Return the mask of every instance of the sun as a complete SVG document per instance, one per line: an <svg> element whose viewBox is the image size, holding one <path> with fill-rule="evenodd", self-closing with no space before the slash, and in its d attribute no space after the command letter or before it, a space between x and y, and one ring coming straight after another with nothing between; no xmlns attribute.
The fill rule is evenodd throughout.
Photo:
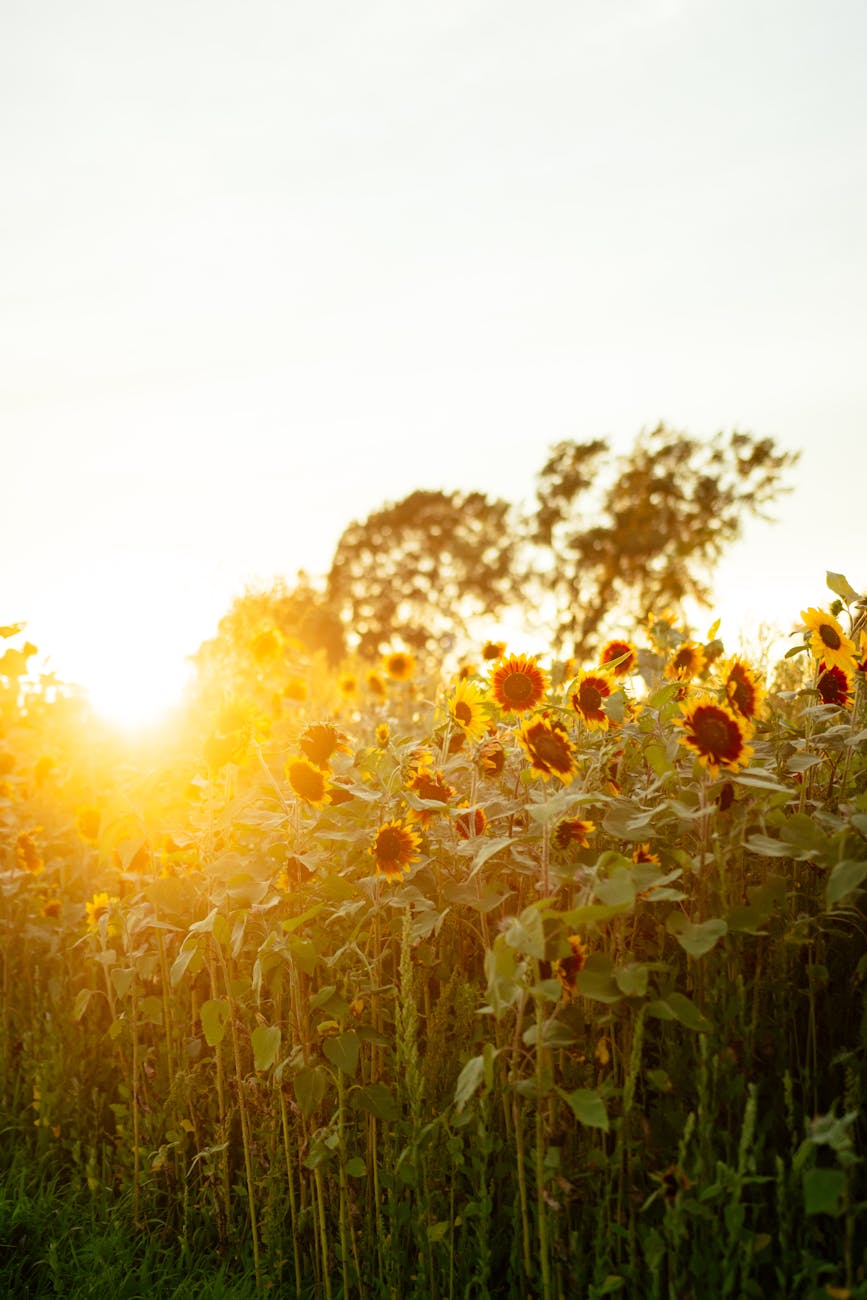
<svg viewBox="0 0 867 1300"><path fill-rule="evenodd" d="M80 676L79 683L85 692L96 715L107 724L126 733L148 731L160 726L181 703L192 671L180 656L176 662L171 658L126 651L116 654L107 649L91 650L87 663L87 671Z"/></svg>

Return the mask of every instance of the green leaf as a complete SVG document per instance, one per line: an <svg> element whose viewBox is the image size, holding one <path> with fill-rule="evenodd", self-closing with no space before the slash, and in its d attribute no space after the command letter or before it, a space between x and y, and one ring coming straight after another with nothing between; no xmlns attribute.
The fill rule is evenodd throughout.
<svg viewBox="0 0 867 1300"><path fill-rule="evenodd" d="M293 1081L294 1090L299 1107L305 1117L309 1117L318 1107L324 1098L328 1084L328 1076L322 1068L318 1067L302 1067L296 1074Z"/></svg>
<svg viewBox="0 0 867 1300"><path fill-rule="evenodd" d="M200 1009L200 1018L205 1037L209 1046L214 1047L220 1044L223 1040L231 1012L230 1002L226 999L209 999L203 1003Z"/></svg>
<svg viewBox="0 0 867 1300"><path fill-rule="evenodd" d="M488 1002L497 1020L520 999L522 988L520 977L524 972L525 963L519 965L514 948L509 947L503 934L499 934L494 941L493 947L485 953L484 966L487 983Z"/></svg>
<svg viewBox="0 0 867 1300"><path fill-rule="evenodd" d="M595 894L604 905L628 908L635 902L636 889L631 869L621 866L617 866L608 877L596 881L595 888Z"/></svg>
<svg viewBox="0 0 867 1300"><path fill-rule="evenodd" d="M611 905L605 904L587 904L560 914L560 919L569 929L574 931L587 928L606 921L627 911L630 905L626 904Z"/></svg>
<svg viewBox="0 0 867 1300"><path fill-rule="evenodd" d="M439 1221L427 1227L427 1236L428 1242L433 1244L442 1240L449 1231L451 1226L450 1221Z"/></svg>
<svg viewBox="0 0 867 1300"><path fill-rule="evenodd" d="M813 1168L806 1171L803 1176L803 1186L805 1211L807 1215L826 1214L836 1217L842 1212L842 1198L845 1191L846 1181L843 1170L828 1168Z"/></svg>
<svg viewBox="0 0 867 1300"><path fill-rule="evenodd" d="M469 1059L460 1072L455 1088L454 1101L456 1110L459 1114L481 1085L484 1077L485 1065L483 1054Z"/></svg>
<svg viewBox="0 0 867 1300"><path fill-rule="evenodd" d="M360 1043L357 1034L353 1031L346 1031L332 1038L326 1039L323 1044L323 1051L328 1060L337 1068L349 1075L354 1076L358 1068Z"/></svg>
<svg viewBox="0 0 867 1300"><path fill-rule="evenodd" d="M605 1132L609 1132L609 1122L604 1102L598 1092L594 1090L580 1088L570 1093L558 1089L560 1096L566 1101L576 1118L583 1124L588 1127L600 1129Z"/></svg>
<svg viewBox="0 0 867 1300"><path fill-rule="evenodd" d="M156 995L149 995L142 998L138 1003L138 1014L141 1021L159 1026L163 1025L163 1018L164 1010L162 998Z"/></svg>
<svg viewBox="0 0 867 1300"><path fill-rule="evenodd" d="M400 1110L388 1086L381 1082L375 1082L360 1089L353 1094L354 1105L382 1121L393 1122L399 1118Z"/></svg>
<svg viewBox="0 0 867 1300"><path fill-rule="evenodd" d="M831 591L842 599L846 604L850 604L860 598L858 593L854 590L847 580L844 575L830 571L826 571L826 584Z"/></svg>
<svg viewBox="0 0 867 1300"><path fill-rule="evenodd" d="M297 916L285 919L281 923L281 928L289 934L310 920L314 919L323 909L324 904L316 904Z"/></svg>
<svg viewBox="0 0 867 1300"><path fill-rule="evenodd" d="M694 958L699 958L714 948L719 940L726 934L728 929L726 921L720 918L713 918L701 923L693 923L680 911L671 912L666 921L666 929L675 937L682 948Z"/></svg>
<svg viewBox="0 0 867 1300"><path fill-rule="evenodd" d="M346 1162L345 1170L348 1175L355 1178L360 1178L365 1176L367 1172L365 1161L359 1155L351 1158Z"/></svg>
<svg viewBox="0 0 867 1300"><path fill-rule="evenodd" d="M766 884L747 888L748 904L734 908L728 913L726 920L729 930L757 934L776 908L784 902L787 884L783 877L769 877Z"/></svg>
<svg viewBox="0 0 867 1300"><path fill-rule="evenodd" d="M829 876L826 888L826 903L828 907L832 907L861 885L867 876L867 860L843 860L835 865Z"/></svg>
<svg viewBox="0 0 867 1300"><path fill-rule="evenodd" d="M505 932L505 942L512 948L540 959L545 959L545 940L543 920L537 906L530 906L523 911L519 917L512 920Z"/></svg>
<svg viewBox="0 0 867 1300"><path fill-rule="evenodd" d="M622 993L628 997L644 997L647 991L649 975L648 966L641 964L631 964L615 971L615 980Z"/></svg>
<svg viewBox="0 0 867 1300"><path fill-rule="evenodd" d="M171 968L170 980L173 987L177 987L194 958L199 954L198 941L187 939L183 944Z"/></svg>
<svg viewBox="0 0 867 1300"><path fill-rule="evenodd" d="M594 1000L609 1004L619 1002L623 995L614 978L613 965L609 958L601 953L593 953L588 958L584 967L576 976L576 989L581 995Z"/></svg>
<svg viewBox="0 0 867 1300"><path fill-rule="evenodd" d="M279 1051L281 1040L281 1031L279 1026L267 1026L259 1025L252 1032L251 1039L254 1055L254 1066L257 1071L265 1071L273 1065Z"/></svg>
<svg viewBox="0 0 867 1300"><path fill-rule="evenodd" d="M669 994L663 1001L678 1020L688 1028L697 1032L710 1032L713 1028L712 1022L684 995L676 991Z"/></svg>
<svg viewBox="0 0 867 1300"><path fill-rule="evenodd" d="M111 982L119 999L123 999L126 995L132 983L134 976L134 971L131 969L124 969L116 967L111 971Z"/></svg>
<svg viewBox="0 0 867 1300"><path fill-rule="evenodd" d="M81 1020L94 993L94 991L88 988L82 988L76 996L73 1008L73 1018L76 1022Z"/></svg>

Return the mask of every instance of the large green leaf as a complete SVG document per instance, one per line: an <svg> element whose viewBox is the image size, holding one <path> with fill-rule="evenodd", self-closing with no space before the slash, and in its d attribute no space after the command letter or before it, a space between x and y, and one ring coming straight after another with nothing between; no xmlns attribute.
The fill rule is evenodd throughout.
<svg viewBox="0 0 867 1300"><path fill-rule="evenodd" d="M251 1039L254 1055L254 1066L257 1071L264 1071L271 1067L276 1060L281 1041L281 1031L279 1026L269 1026L259 1025L252 1032Z"/></svg>
<svg viewBox="0 0 867 1300"><path fill-rule="evenodd" d="M863 860L844 860L837 863L831 872L827 882L826 891L826 903L828 907L832 907L858 888L867 877L867 859Z"/></svg>
<svg viewBox="0 0 867 1300"><path fill-rule="evenodd" d="M699 958L714 948L718 942L727 932L727 922L720 918L715 918L699 923L692 922L680 911L671 912L666 921L666 929L675 937L682 948L694 958Z"/></svg>
<svg viewBox="0 0 867 1300"><path fill-rule="evenodd" d="M337 1068L349 1075L354 1076L357 1070L359 1061L360 1040L354 1031L346 1031L332 1038L327 1038L323 1044L323 1051L328 1060Z"/></svg>
<svg viewBox="0 0 867 1300"><path fill-rule="evenodd" d="M609 1132L609 1121L604 1101L597 1091L583 1088L579 1088L570 1093L558 1089L560 1096L566 1101L576 1118L585 1126L600 1129L605 1132Z"/></svg>
<svg viewBox="0 0 867 1300"><path fill-rule="evenodd" d="M400 1111L396 1101L387 1085L381 1082L377 1081L359 1089L353 1093L353 1104L382 1121L391 1122L399 1119Z"/></svg>
<svg viewBox="0 0 867 1300"><path fill-rule="evenodd" d="M843 1171L835 1168L813 1168L806 1171L803 1176L804 1206L806 1215L825 1214L837 1217L842 1211L842 1198L845 1191L846 1181Z"/></svg>
<svg viewBox="0 0 867 1300"><path fill-rule="evenodd" d="M200 1017L204 1034L208 1045L213 1047L218 1045L223 1041L231 1012L231 1008L228 999L209 999L203 1003L200 1009Z"/></svg>
<svg viewBox="0 0 867 1300"><path fill-rule="evenodd" d="M302 1067L296 1074L293 1081L296 1098L303 1115L308 1118L318 1107L324 1098L328 1084L328 1074L320 1067Z"/></svg>

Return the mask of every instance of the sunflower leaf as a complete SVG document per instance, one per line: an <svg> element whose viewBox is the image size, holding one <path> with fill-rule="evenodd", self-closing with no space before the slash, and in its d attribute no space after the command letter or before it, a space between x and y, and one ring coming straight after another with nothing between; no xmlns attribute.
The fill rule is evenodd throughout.
<svg viewBox="0 0 867 1300"><path fill-rule="evenodd" d="M826 571L826 583L829 589L842 599L845 603L849 604L859 599L859 594L851 586L844 575L830 571Z"/></svg>

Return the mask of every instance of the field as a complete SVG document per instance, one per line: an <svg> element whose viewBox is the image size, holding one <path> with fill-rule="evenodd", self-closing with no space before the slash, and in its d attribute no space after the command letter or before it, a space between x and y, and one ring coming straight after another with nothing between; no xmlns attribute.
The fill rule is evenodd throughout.
<svg viewBox="0 0 867 1300"><path fill-rule="evenodd" d="M401 648L374 664L348 662L333 670L273 627L261 626L224 672L214 670L168 733L135 747L112 737L74 693L26 672L32 649L11 626L0 662L0 884L2 891L0 1290L11 1296L545 1297L867 1297L867 1190L863 1099L867 1082L867 645L857 593L831 574L833 605L807 610L789 658L767 670L660 617L633 640L610 642L595 664L563 663L480 644L474 661L438 677Z"/></svg>

